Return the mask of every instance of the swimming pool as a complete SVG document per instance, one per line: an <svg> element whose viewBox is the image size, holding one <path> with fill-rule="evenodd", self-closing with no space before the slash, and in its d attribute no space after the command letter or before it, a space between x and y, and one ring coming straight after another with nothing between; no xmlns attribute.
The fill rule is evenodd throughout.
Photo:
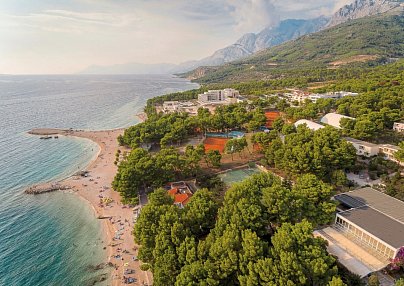
<svg viewBox="0 0 404 286"><path fill-rule="evenodd" d="M206 137L210 137L227 138L241 138L245 136L244 132L238 131L232 131L228 133L213 133L215 132L206 133Z"/></svg>

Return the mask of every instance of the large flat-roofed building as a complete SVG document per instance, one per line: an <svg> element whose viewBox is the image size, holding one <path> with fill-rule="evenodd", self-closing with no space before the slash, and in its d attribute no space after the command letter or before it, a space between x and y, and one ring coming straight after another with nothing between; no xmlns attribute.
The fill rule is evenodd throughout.
<svg viewBox="0 0 404 286"><path fill-rule="evenodd" d="M341 194L334 197L343 207L348 208L346 211L339 212L336 216L335 225L355 238L360 245L370 248L377 254L386 259L386 261L395 257L399 249L404 246L404 202L401 201L369 187L364 188Z"/></svg>
<svg viewBox="0 0 404 286"><path fill-rule="evenodd" d="M367 187L344 193L334 196L335 200L339 202L338 210L333 226L317 232L330 242L329 251L338 256L341 262L353 272L363 277L372 272L382 269L388 265L391 259L395 258L398 252L404 245L404 202L369 187Z"/></svg>
<svg viewBox="0 0 404 286"><path fill-rule="evenodd" d="M236 103L237 99L240 95L238 91L234 89L228 88L221 90L208 90L208 91L198 95L198 102L201 104L209 104L216 103L214 104Z"/></svg>

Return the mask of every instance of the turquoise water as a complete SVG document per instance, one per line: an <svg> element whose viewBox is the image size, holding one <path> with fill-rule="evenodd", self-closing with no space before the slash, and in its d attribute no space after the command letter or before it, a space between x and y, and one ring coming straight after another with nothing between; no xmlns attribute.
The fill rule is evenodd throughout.
<svg viewBox="0 0 404 286"><path fill-rule="evenodd" d="M221 179L227 186L231 186L232 184L240 182L254 174L258 173L261 171L256 167L251 167L253 168L248 168L228 171L224 173L219 175Z"/></svg>
<svg viewBox="0 0 404 286"><path fill-rule="evenodd" d="M94 216L88 204L73 194L65 193L55 193L38 196L29 196L22 193L24 188L35 183L63 178L86 166L98 150L98 146L88 140L62 137L58 139L40 140L35 136L29 135L25 132L33 128L44 127L95 129L108 129L128 126L139 121L134 115L141 111L147 99L158 95L198 87L187 81L170 76L95 76L74 75L70 76L0 76L0 285L90 285L108 269L94 271L90 267L106 261L106 252L104 246L100 222Z"/></svg>

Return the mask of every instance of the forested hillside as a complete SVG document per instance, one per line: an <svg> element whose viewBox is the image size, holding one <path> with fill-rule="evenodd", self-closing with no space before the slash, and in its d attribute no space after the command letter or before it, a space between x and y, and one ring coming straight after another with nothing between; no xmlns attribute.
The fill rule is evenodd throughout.
<svg viewBox="0 0 404 286"><path fill-rule="evenodd" d="M207 68L202 74L199 69L200 78L196 80L201 83L222 83L288 77L284 74L294 70L305 71L310 71L314 69L337 69L348 66L370 66L379 64L403 57L404 53L404 18L401 10L386 14L353 20L317 33L304 36L296 40L260 52L244 60L231 63L221 67ZM185 76L193 77L192 72Z"/></svg>

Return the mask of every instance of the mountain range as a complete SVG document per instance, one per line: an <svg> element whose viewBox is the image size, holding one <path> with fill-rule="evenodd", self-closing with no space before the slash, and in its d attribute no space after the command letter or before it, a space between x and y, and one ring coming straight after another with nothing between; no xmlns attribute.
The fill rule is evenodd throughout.
<svg viewBox="0 0 404 286"><path fill-rule="evenodd" d="M183 75L202 84L246 82L260 80L266 80L283 78L285 74L293 74L298 77L317 70L316 76L321 79L323 75L332 73L337 69L342 73L347 72L347 68L364 68L396 61L404 56L404 18L402 9L398 8L385 13L356 19L299 38L268 49L263 50L247 58L214 67L201 67Z"/></svg>
<svg viewBox="0 0 404 286"><path fill-rule="evenodd" d="M235 43L213 53L212 55L200 60L185 62L178 65L165 63L163 64L151 64L131 63L107 66L91 66L82 71L83 74L136 74L140 73L147 74L166 74L181 73L193 70L202 67L219 66L230 62L248 57L258 52L298 38L302 36L320 31L342 23L367 16L383 13L400 6L403 0L355 0L352 4L346 5L340 9L330 17L321 16L313 19L287 19L280 22L277 26L271 27L267 27L258 33L249 33L245 34Z"/></svg>

